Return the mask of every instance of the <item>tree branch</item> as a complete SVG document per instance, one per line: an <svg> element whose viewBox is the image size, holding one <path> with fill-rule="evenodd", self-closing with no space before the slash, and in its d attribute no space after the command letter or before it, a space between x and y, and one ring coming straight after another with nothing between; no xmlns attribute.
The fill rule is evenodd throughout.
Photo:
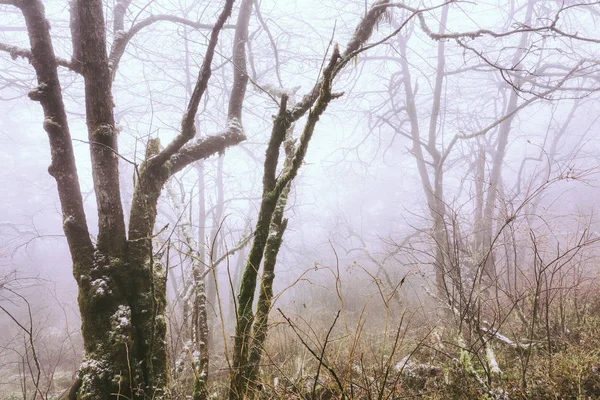
<svg viewBox="0 0 600 400"><path fill-rule="evenodd" d="M120 31L124 30L124 20L125 14L128 8L132 1L133 0L117 0L114 7L113 12L113 29L115 34Z"/></svg>
<svg viewBox="0 0 600 400"><path fill-rule="evenodd" d="M575 65L555 86L544 92L534 96L521 104L513 110L478 132L468 134L464 134L457 136L461 139L469 139L484 135L494 128L510 118L511 118L521 110L537 100L544 99L551 94L561 88L564 84L587 60L582 60Z"/></svg>
<svg viewBox="0 0 600 400"><path fill-rule="evenodd" d="M153 15L135 24L126 33L124 30L124 24L121 16L115 19L114 27L115 37L111 49L109 59L109 64L113 79L114 79L121 58L128 44L133 37L143 29L157 22L171 22L185 25L197 30L214 30L216 25L205 24L189 20L181 17L168 15ZM221 29L230 29L235 28L235 25L223 24ZM128 1L121 0L120 4ZM115 16L117 11L115 7Z"/></svg>
<svg viewBox="0 0 600 400"><path fill-rule="evenodd" d="M26 32L28 28L24 27L8 26L0 26L0 31L7 32Z"/></svg>
<svg viewBox="0 0 600 400"><path fill-rule="evenodd" d="M44 7L41 0L31 0L21 7L26 24L31 47L31 62L36 72L38 87L30 92L29 96L32 100L39 101L44 111L44 128L47 132L50 144L52 161L48 171L56 179L63 218L63 229L68 242L74 265L74 275L78 280L83 267L90 264L93 252L93 246L89 235L75 160L71 137L68 126L57 69L57 62L50 37L49 26L44 13Z"/></svg>
<svg viewBox="0 0 600 400"><path fill-rule="evenodd" d="M274 67L278 82L281 88L283 87L283 83L281 78L280 69L280 65L279 54L274 37L273 37L268 25L264 20L261 14L259 5L258 0L254 0L254 7L257 18L262 27L265 31L269 39L273 52L275 66Z"/></svg>
<svg viewBox="0 0 600 400"><path fill-rule="evenodd" d="M233 6L234 0L227 0L225 5L215 25L212 30L209 42L196 84L188 104L187 110L182 119L181 131L166 148L150 161L153 167L158 167L162 165L196 135L196 131L194 123L200 101L207 88L212 71L211 66L220 32L231 14Z"/></svg>
<svg viewBox="0 0 600 400"><path fill-rule="evenodd" d="M170 159L165 165L168 170L168 175L171 176L180 171L188 165L196 161L207 158L215 154L224 152L227 148L238 144L245 140L246 136L236 127L230 127L228 130L221 134L206 137L199 139L196 143L185 146Z"/></svg>
<svg viewBox="0 0 600 400"><path fill-rule="evenodd" d="M86 120L88 129L89 142L103 144L90 146L92 165L92 173L98 209L99 232L97 245L98 249L116 257L121 256L125 250L126 235L124 218L120 192L118 158L113 154L119 152L113 111L112 84L107 58L104 16L102 0L77 0L81 45L81 59L85 85Z"/></svg>
<svg viewBox="0 0 600 400"><path fill-rule="evenodd" d="M233 56L232 58L234 70L234 78L228 108L228 120L232 120L237 119L241 128L242 114L242 110L248 79L246 61L246 43L248 39L248 29L251 13L253 0L243 0L238 17L234 39L233 48Z"/></svg>
<svg viewBox="0 0 600 400"><path fill-rule="evenodd" d="M13 60L15 60L20 57L26 59L31 62L32 55L30 50L25 49L14 46L8 45L0 42L0 51L6 52L10 55ZM55 60L58 65L66 68L71 70L75 72L79 72L73 65L72 63L65 59L59 57L55 57Z"/></svg>
<svg viewBox="0 0 600 400"><path fill-rule="evenodd" d="M531 27L524 23L518 28L505 32L496 32L486 29L482 29L473 31L454 33L435 33L431 31L427 25L424 16L420 11L418 14L419 22L422 30L433 40L457 39L464 38L468 38L473 39L485 36L489 36L495 38L500 38L510 36L519 33L523 33L530 32L534 33L543 32L552 32L571 39L594 43L600 43L600 39L588 38L573 34L567 33L556 27L561 12L574 6L569 6L558 10L551 24L539 27ZM414 11L416 9L403 5L395 5L408 10ZM577 6L588 5L596 5L600 2L592 3L575 5Z"/></svg>
<svg viewBox="0 0 600 400"><path fill-rule="evenodd" d="M282 310L278 308L277 310L288 323L293 330L296 335L304 346L319 362L319 368L322 366L328 370L335 381L340 391L341 398L345 399L346 397L343 385L341 381L333 368L328 365L324 360L323 356L319 357L319 356L302 337L293 323L290 318L285 315ZM339 311L335 319L334 323L336 322L339 315ZM326 336L329 337L329 332ZM326 341L325 345L328 343Z"/></svg>
<svg viewBox="0 0 600 400"><path fill-rule="evenodd" d="M286 185L294 179L304 159L311 138L317 123L320 117L325 111L331 100L341 96L340 94L333 94L331 92L335 71L341 58L338 47L336 44L328 64L323 73L322 85L319 91L319 96L314 104L314 108L309 112L309 116L299 141L299 143L291 163L289 170L278 179L273 190L277 196L281 193Z"/></svg>
<svg viewBox="0 0 600 400"><path fill-rule="evenodd" d="M69 27L71 32L72 54L72 61L71 61L73 68L76 72L81 73L82 63L81 35L80 30L80 21L77 0L71 0L69 3L69 14L70 12Z"/></svg>
<svg viewBox="0 0 600 400"><path fill-rule="evenodd" d="M389 0L379 0L373 5L369 11L361 21L357 27L353 36L347 45L342 57L344 59L359 49L370 37L376 24L379 22L386 10ZM323 83L321 79L306 96L302 98L291 111L292 119L295 121L302 117L316 101L319 95Z"/></svg>
<svg viewBox="0 0 600 400"><path fill-rule="evenodd" d="M276 181L276 173L281 143L284 141L286 133L291 124L291 119L287 110L287 104L288 96L285 94L281 96L280 108L277 116L274 122L271 137L266 152L264 164L263 187L263 193L268 193L274 188Z"/></svg>

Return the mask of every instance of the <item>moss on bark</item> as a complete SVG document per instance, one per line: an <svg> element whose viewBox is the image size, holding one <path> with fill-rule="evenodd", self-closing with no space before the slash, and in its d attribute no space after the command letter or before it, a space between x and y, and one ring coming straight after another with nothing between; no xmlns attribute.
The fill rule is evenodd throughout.
<svg viewBox="0 0 600 400"><path fill-rule="evenodd" d="M166 325L164 317L166 302L166 287L164 283L164 270L160 264L154 264L149 256L139 259L130 259L126 262L116 259L110 259L96 251L90 275L79 276L79 303L82 321L82 330L85 346L85 357L78 374L82 384L77 392L77 399L109 399L118 394L131 399L149 397L168 398L166 391L167 379L167 355L164 339L166 335ZM141 281L152 287L144 296L137 287Z"/></svg>

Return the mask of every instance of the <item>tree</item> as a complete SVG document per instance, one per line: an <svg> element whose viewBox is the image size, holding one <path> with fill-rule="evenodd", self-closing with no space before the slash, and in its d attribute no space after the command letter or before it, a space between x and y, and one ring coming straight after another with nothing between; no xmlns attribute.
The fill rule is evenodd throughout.
<svg viewBox="0 0 600 400"><path fill-rule="evenodd" d="M233 0L226 1L214 27L170 16L152 16L136 23L126 32L123 19L131 1L118 0L113 10L114 40L108 54L103 3L99 0L73 2L70 10L73 56L71 61L56 57L42 1L3 0L0 4L15 6L23 14L31 46L30 50L4 45L0 47L15 57L28 58L35 70L38 86L28 94L31 99L39 102L44 112L44 128L49 138L52 160L49 171L56 181L63 215L63 227L73 261L73 273L79 288L79 303L85 352L78 379L71 390L70 398L108 398L117 395L127 398L167 397L168 372L165 337L166 273L152 247L153 231L156 218L158 198L164 185L171 176L193 162L223 151L245 139L241 124L241 112L247 78L241 68L245 56L243 43L235 47L234 58L239 65L231 95L231 102L226 132L190 143L197 133L194 124L200 101L207 89L218 38L233 9ZM115 123L112 85L119 62L131 38L142 29L161 19L186 24L198 29L210 29L210 38L195 86L183 116L179 134L163 149L157 139L149 140L145 158L136 171L136 180L128 226L126 227L119 183L119 169L118 130ZM58 70L60 65L84 76L86 117L99 224L97 241L92 241L86 220L74 153ZM238 22L237 39L240 43L247 34L247 24ZM247 20L251 2L244 1L246 14L240 12L240 20Z"/></svg>
<svg viewBox="0 0 600 400"><path fill-rule="evenodd" d="M327 64L323 66L322 76L313 89L298 102L289 107L290 90L279 90L275 94L280 97L279 110L274 122L264 164L262 200L252 242L242 277L237 303L236 333L233 351L233 369L230 381L230 399L241 399L247 396L252 397L268 328L268 317L272 304L274 272L277 257L287 225L284 212L291 185L303 162L318 121L332 101L344 94L332 92L333 83L336 77L349 62L366 50L373 48L398 34L417 13L408 16L393 33L374 43L367 44L376 26L387 14L387 10L391 3L387 0L380 0L374 3L358 24L352 37L342 53L335 44ZM293 136L293 128L296 122L307 113L306 122L297 143ZM283 145L285 153L285 160L281 173L277 176L277 168L280 150ZM257 286L260 287L256 313L254 313L253 306ZM260 285L257 284L261 262L263 267Z"/></svg>
<svg viewBox="0 0 600 400"><path fill-rule="evenodd" d="M437 293L452 303L462 303L461 274L478 276L487 282L495 282L498 278L492 252L495 239L505 222L498 213L503 191L508 191L501 175L506 165L506 156L519 114L539 103L564 103L568 95L583 99L598 88L588 71L597 69L598 61L580 56L577 49L584 48L581 43L597 43L597 39L566 33L567 28L557 27L560 19L568 20L568 12L586 11L590 5L580 4L566 7L561 5L548 6L542 1L511 2L511 9L501 27L452 32L449 15L463 14L464 18L476 9L459 9L449 2L442 7L435 19L419 12L418 19L407 33L394 38L395 48L383 58L395 62L398 70L390 76L382 111L375 118L374 126L397 137L406 137L425 197L431 227L432 255ZM422 39L436 41L429 61L420 61L423 50L409 47L409 42ZM456 201L466 207L465 223L457 225L452 206ZM556 44L558 51L546 52L535 44L539 41ZM457 190L446 183L450 178L462 181ZM467 193L466 179L474 182L474 194ZM399 6L401 15L415 12L411 7ZM419 87L419 82L432 76L430 87ZM453 98L458 93L472 101L454 102ZM552 141L544 140L543 145L553 154ZM469 231L471 239L460 243L456 241ZM490 98L489 93L480 89L485 86L499 95ZM466 82L477 77L476 87L469 87ZM572 45L563 47L562 40L567 40ZM495 58L487 55L496 52Z"/></svg>
<svg viewBox="0 0 600 400"><path fill-rule="evenodd" d="M177 172L219 153L217 198L210 234L202 222L194 235L176 222L185 241L185 250L192 261L188 290L190 323L187 333L192 340L195 399L207 398L208 356L206 296L205 279L232 251L202 244L205 239L218 243L218 223L226 213L223 208L223 151L245 140L242 117L249 80L276 110L263 167L262 198L252 242L243 270L236 306L236 321L229 391L230 398L242 398L255 392L268 331L277 259L287 225L285 214L289 193L302 165L318 122L339 94L333 90L337 77L350 62L360 63L360 54L383 43L390 44L382 58L395 67L384 102L378 111L385 110L381 125L408 139L432 223L433 255L438 290L449 295L442 300L448 309L461 302L464 254L473 253L478 274L492 281L496 274L493 243L515 213L503 215L497 211L508 187L502 175L516 115L534 102L541 103L562 92L584 96L595 90L597 60L581 59L577 53L547 55L547 46L535 47L534 36L542 42L556 37L595 44L599 41L567 32L557 24L560 16L589 5L545 7L544 2L528 1L515 13L524 21L509 28L517 18L511 15L504 31L479 30L453 34L446 25L453 1L421 10L385 0L377 0L363 15L347 46L340 50L332 41L323 58L318 80L300 101L293 99L296 91L285 87L279 70L278 39L271 36L255 0L241 0L235 26L225 24L234 10L234 0L223 0L224 5L207 5L220 10L214 26L174 15L155 14L129 0L114 0L114 8L100 0L73 0L70 6L71 57L59 57L58 35L52 35L42 0L0 0L9 13L19 12L24 18L31 49L0 43L0 51L31 61L38 83L28 96L42 106L52 159L49 171L57 183L65 234L73 261L73 274L78 285L85 358L69 398L169 398L166 309L168 265L162 264L164 246L153 246L157 218L160 192ZM179 76L188 96L182 103L181 125L173 139L164 147L151 131L141 163L119 151L119 101L114 86L122 60L137 36L156 23L165 23L209 32L197 80L191 79L189 53L186 47L185 75ZM85 114L98 219L98 236L87 220L70 128L78 122L63 98L64 72L83 78ZM444 89L468 90L452 80L461 75L484 75L490 87L501 83L499 99L452 115ZM211 76L216 57L225 53L221 71L229 71L216 95L228 98L228 105L220 107L225 129L213 136L200 136L200 111L215 83ZM420 66L406 42L415 35L436 41L431 94L421 92L415 75ZM462 187L453 193L449 179L475 179L474 220L463 227L448 203L466 197ZM249 22L253 10L273 49L275 67L252 62ZM131 205L124 196L122 163L130 164L134 175ZM206 221L204 171L198 171L199 221ZM368 43L382 19L393 24L393 33ZM493 62L480 48L492 47L486 40L494 41L502 56ZM367 243L360 238L362 250L375 262L392 287L384 263L370 256ZM234 29L233 46L218 47L225 29ZM275 71L279 87L262 82L264 70ZM461 232L472 230L483 234L465 246ZM441 17L437 34L428 27L430 16ZM152 108L156 103L143 97L135 100ZM486 121L468 114L492 112ZM303 123L302 134L295 140L293 128ZM182 215L186 206L175 201L175 212ZM560 144L555 139L548 148L552 154ZM159 63L165 59L144 60L144 55L137 61ZM186 46L196 47L184 32ZM124 25L128 16L132 16L129 29ZM5 32L18 32L10 27L0 28ZM567 129L568 121L563 124L561 136ZM508 50L515 40L516 50ZM391 8L401 13L394 17Z"/></svg>

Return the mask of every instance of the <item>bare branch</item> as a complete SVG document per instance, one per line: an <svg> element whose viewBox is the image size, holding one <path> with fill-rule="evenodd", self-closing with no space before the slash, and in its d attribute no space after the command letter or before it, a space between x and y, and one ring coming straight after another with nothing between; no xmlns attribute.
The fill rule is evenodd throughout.
<svg viewBox="0 0 600 400"><path fill-rule="evenodd" d="M72 54L72 64L74 68L77 72L81 73L82 63L81 35L80 30L80 21L77 0L71 0L69 6L70 19L69 20L69 27L71 32Z"/></svg>
<svg viewBox="0 0 600 400"><path fill-rule="evenodd" d="M118 159L112 151L118 152L117 130L115 129L114 106L112 95L112 85L106 49L106 41L104 17L102 0L77 0L81 45L81 59L85 85L86 120L88 129L88 138L90 142L103 144L104 146L95 145L90 147L92 162L92 174L98 210L99 232L97 245L98 249L114 256L121 256L125 250L126 237L123 210L120 191Z"/></svg>
<svg viewBox="0 0 600 400"><path fill-rule="evenodd" d="M558 10L554 19L550 25L538 27L533 27L523 24L518 28L504 32L497 32L486 29L482 29L474 31L455 33L435 33L431 31L427 25L423 15L420 11L418 15L421 29L432 39L435 40L456 39L467 38L473 39L485 36L489 36L495 38L500 38L510 36L519 33L531 32L535 33L544 32L553 32L559 35L576 40L594 43L600 43L600 39L588 38L566 32L556 27L561 12L572 7L566 7ZM409 10L416 10L404 5L395 5ZM578 4L588 6L600 4L599 2L584 4Z"/></svg>
<svg viewBox="0 0 600 400"><path fill-rule="evenodd" d="M8 222L0 222L0 228L9 228L15 232L20 235L35 235L36 233L37 232L27 229L23 229L18 226L18 225Z"/></svg>
<svg viewBox="0 0 600 400"><path fill-rule="evenodd" d="M181 171L184 167L195 161L207 158L214 154L224 152L226 148L233 146L243 141L247 138L237 127L232 127L225 132L221 134L207 137L200 139L195 143L184 147L177 153L164 165L168 168L169 176Z"/></svg>
<svg viewBox="0 0 600 400"><path fill-rule="evenodd" d="M516 349L527 350L536 345L533 343L524 343L516 342L511 340L507 337L503 335L496 330L494 330L484 327L480 327L481 332L487 335L492 339Z"/></svg>
<svg viewBox="0 0 600 400"><path fill-rule="evenodd" d="M137 23L131 27L129 31L125 32L121 16L118 23L115 17L115 37L111 49L109 59L109 63L113 78L114 79L121 58L128 44L133 37L143 29L157 22L171 22L185 25L197 30L214 30L216 25L205 24L189 20L181 17L168 15L153 15ZM236 25L223 24L221 29L233 29ZM123 0L119 3L125 3ZM115 13L118 11L115 8Z"/></svg>
<svg viewBox="0 0 600 400"><path fill-rule="evenodd" d="M117 0L114 7L113 14L113 29L115 34L120 31L124 30L124 20L125 14L128 8L132 1L133 0Z"/></svg>
<svg viewBox="0 0 600 400"><path fill-rule="evenodd" d="M485 128L477 132L470 134L463 134L459 135L459 139L469 139L484 135L505 121L511 118L524 108L538 100L547 98L551 94L561 88L564 84L587 60L581 60L553 87L546 91L538 95L536 95L527 100L514 109Z"/></svg>
<svg viewBox="0 0 600 400"><path fill-rule="evenodd" d="M57 70L57 62L50 37L49 26L45 17L43 3L39 0L31 0L21 7L26 24L32 48L30 60L36 72L38 87L30 92L29 96L32 100L39 101L44 111L44 128L48 134L50 144L52 161L48 171L56 179L60 200L63 219L63 227L74 263L74 273L78 276L80 268L90 261L94 249L89 235L75 160L74 153Z"/></svg>
<svg viewBox="0 0 600 400"><path fill-rule="evenodd" d="M298 330L291 320L291 319L286 316L281 309L277 309L282 316L288 323L293 330L296 335L304 346L319 362L319 367L323 366L325 368L329 371L331 375L334 379L340 391L341 396L342 400L346 398L345 392L342 384L334 369L324 362L323 356L319 357L319 356L306 342L300 334ZM338 317L336 316L334 323L336 322ZM329 332L327 335L329 336ZM339 311L338 314L339 317Z"/></svg>
<svg viewBox="0 0 600 400"><path fill-rule="evenodd" d="M331 100L341 96L341 94L333 94L331 91L336 69L341 58L338 46L335 45L329 62L323 73L323 77L317 100L314 104L314 108L309 113L309 115L297 148L288 171L278 179L273 190L277 195L281 193L286 185L294 179L304 159L311 138L317 123L320 117L325 111Z"/></svg>
<svg viewBox="0 0 600 400"><path fill-rule="evenodd" d="M224 8L218 18L217 22L212 30L209 42L196 84L188 104L187 110L182 119L181 133L175 137L171 143L152 160L152 166L158 166L163 165L167 159L173 155L195 136L196 132L194 123L200 101L207 88L212 71L211 66L220 32L231 14L233 6L234 0L227 0Z"/></svg>
<svg viewBox="0 0 600 400"><path fill-rule="evenodd" d="M0 26L0 31L7 32L25 32L27 31L26 27L7 26Z"/></svg>
<svg viewBox="0 0 600 400"><path fill-rule="evenodd" d="M211 262L211 265L206 265L208 264L202 263L206 266L210 268L204 272L201 277L202 279L208 275L215 268L222 262L232 256L247 245L252 237L252 234L249 235L242 238L235 247L229 249L222 255L215 260ZM198 259L195 260L198 261Z"/></svg>
<svg viewBox="0 0 600 400"><path fill-rule="evenodd" d="M385 12L389 0L380 0L373 5L369 11L361 21L357 27L353 36L347 45L342 57L344 59L357 50L368 40L372 33L375 26L379 21ZM295 121L302 117L316 101L322 86L322 81L319 81L313 88L310 93L304 96L301 101L297 103L291 112L292 118Z"/></svg>
<svg viewBox="0 0 600 400"><path fill-rule="evenodd" d="M237 28L235 32L233 47L233 55L234 77L228 108L228 120L232 121L237 118L237 123L241 128L242 120L242 110L248 79L246 63L246 43L248 39L248 29L253 1L249 0L244 0L241 5L237 23Z"/></svg>
<svg viewBox="0 0 600 400"><path fill-rule="evenodd" d="M255 0L254 5L256 16L259 22L265 31L269 39L273 52L274 59L275 65L275 71L280 87L284 87L282 81L280 74L280 68L279 53L274 39L270 30L268 26L264 20L260 11L259 2Z"/></svg>
<svg viewBox="0 0 600 400"><path fill-rule="evenodd" d="M0 42L0 51L6 52L10 55L13 60L15 60L20 57L26 59L31 62L32 55L30 50L25 49L14 46L8 45ZM74 68L73 64L67 60L56 56L55 60L58 65L66 68L71 70L75 72L80 72L75 68Z"/></svg>

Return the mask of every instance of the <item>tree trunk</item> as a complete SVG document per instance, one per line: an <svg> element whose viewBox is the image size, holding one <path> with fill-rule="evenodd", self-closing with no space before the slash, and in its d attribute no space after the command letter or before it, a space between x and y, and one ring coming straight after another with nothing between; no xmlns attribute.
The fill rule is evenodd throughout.
<svg viewBox="0 0 600 400"><path fill-rule="evenodd" d="M331 92L334 71L340 59L339 49L336 45L328 65L324 71L319 93L313 108L309 114L297 148L289 164L289 168L285 168L280 177L276 177L277 164L281 145L284 141L287 132L294 120L292 114L287 107L287 95L282 95L279 111L275 120L264 163L263 186L263 194L253 241L242 277L238 299L238 307L233 358L233 369L230 381L229 399L243 399L254 390L250 377L255 369L249 358L250 345L256 340L255 334L260 332L252 331L254 319L253 306L259 268L268 245L273 217L282 194L288 191L290 184L296 176L303 161L317 122L335 96ZM285 222L279 221L282 229L274 233L278 236L276 249L274 253L269 250L268 256L276 256L285 226ZM267 271L266 280L272 284L272 272ZM274 269L275 258L264 265Z"/></svg>
<svg viewBox="0 0 600 400"><path fill-rule="evenodd" d="M492 247L495 233L493 224L498 196L500 189L502 170L504 163L504 159L508 144L508 140L511 130L515 112L518 108L520 94L511 86L509 86L510 94L504 115L511 115L499 125L498 140L498 145L495 151L490 172L488 189L483 214L483 245L485 249L486 256L484 262L483 273L486 279L493 281L497 280L495 263L493 261ZM521 34L520 43L512 59L513 64L516 65L520 62L527 48L526 44L530 33L526 31ZM530 1L527 7L525 19L525 24L529 24L532 17L535 2ZM513 86L517 87L521 85L521 80L518 73Z"/></svg>
<svg viewBox="0 0 600 400"><path fill-rule="evenodd" d="M156 217L156 205L163 185L168 177L167 173L158 174L143 168L134 193L130 221L129 238L124 256L120 258L111 257L99 250L95 252L90 277L82 276L79 280L80 291L79 299L86 356L80 370L82 384L77 398L109 398L117 393L132 399L145 396L168 398L166 387L168 382L165 313L166 301L166 271L154 258L152 247L152 233ZM148 157L155 155L148 151Z"/></svg>
<svg viewBox="0 0 600 400"><path fill-rule="evenodd" d="M12 4L21 10L25 19L31 46L31 61L37 75L38 87L30 92L30 99L40 102L44 112L44 128L48 134L52 158L49 173L56 179L63 217L63 227L73 261L73 273L79 288L78 296L85 354L76 382L68 393L70 399L153 398L169 398L168 385L165 312L166 300L166 272L153 253L152 240L157 201L163 186L169 177L194 161L206 158L246 139L239 125L233 125L223 134L206 138L187 146L195 132L188 122L193 120L210 76L212 60L219 33L232 10L233 0L228 0L213 29L202 67L182 124L182 133L162 152L156 140L149 143L145 161L141 166L131 208L129 231L126 237L119 182L117 139L113 113L112 77L107 56L102 4L100 0L79 1L71 9L73 14L72 27L77 68L72 69L83 74L85 81L86 115L92 160L92 173L97 202L99 227L97 244L92 243L87 225L70 134L57 71L58 62L54 52L42 1L37 0L17 1Z"/></svg>

